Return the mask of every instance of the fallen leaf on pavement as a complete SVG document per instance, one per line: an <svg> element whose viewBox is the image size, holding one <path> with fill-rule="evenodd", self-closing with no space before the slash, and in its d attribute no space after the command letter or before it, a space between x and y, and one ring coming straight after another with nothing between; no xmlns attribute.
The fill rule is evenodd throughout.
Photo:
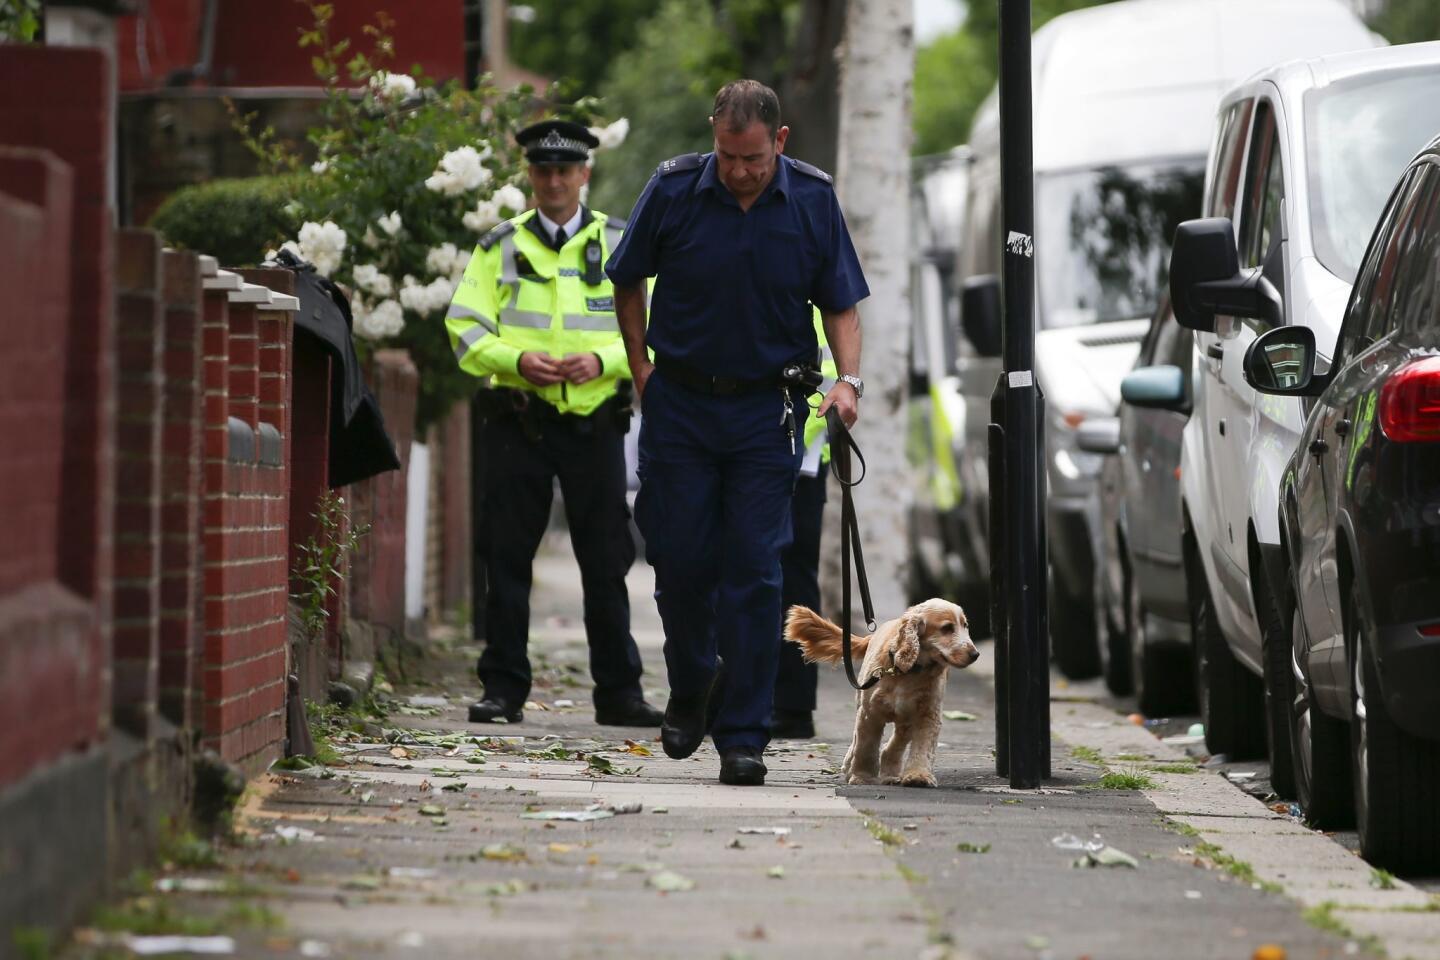
<svg viewBox="0 0 1440 960"><path fill-rule="evenodd" d="M522 819L549 821L562 821L585 822L610 818L615 816L614 811L603 809L581 811L539 810L525 812L520 815Z"/></svg>
<svg viewBox="0 0 1440 960"><path fill-rule="evenodd" d="M437 817L444 816L445 812L444 808L438 805L432 804L425 804L419 807L418 812L424 816Z"/></svg>
<svg viewBox="0 0 1440 960"><path fill-rule="evenodd" d="M783 879L785 875L785 867L778 865L769 868L767 872L767 876L774 879Z"/></svg>
<svg viewBox="0 0 1440 960"><path fill-rule="evenodd" d="M526 859L526 854L523 848L501 843L487 845L481 849L481 854L484 859L503 861L517 861Z"/></svg>
<svg viewBox="0 0 1440 960"><path fill-rule="evenodd" d="M694 889L695 884L692 880L672 871L665 870L651 875L647 878L647 885L658 890L663 893L682 892Z"/></svg>
<svg viewBox="0 0 1440 960"><path fill-rule="evenodd" d="M411 755L407 749L401 746L394 746L389 752L390 756L396 759L408 759Z"/></svg>
<svg viewBox="0 0 1440 960"><path fill-rule="evenodd" d="M960 710L947 710L943 712L944 719L948 720L963 721L974 721L978 719L976 715Z"/></svg>

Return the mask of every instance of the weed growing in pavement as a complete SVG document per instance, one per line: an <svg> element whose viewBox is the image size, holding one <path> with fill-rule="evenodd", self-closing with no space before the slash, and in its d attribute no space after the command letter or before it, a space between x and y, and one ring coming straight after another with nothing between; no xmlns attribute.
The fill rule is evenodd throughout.
<svg viewBox="0 0 1440 960"><path fill-rule="evenodd" d="M1257 886L1267 892L1276 893L1282 892L1282 887L1272 882L1260 880L1249 863L1235 858L1223 852L1221 847L1212 843L1202 841L1194 845L1194 851L1197 856L1209 861L1236 879L1252 886Z"/></svg>
<svg viewBox="0 0 1440 960"><path fill-rule="evenodd" d="M1126 790L1133 790L1154 789L1157 784L1137 768L1132 767L1116 771L1110 770L1104 773L1098 782L1094 786L1099 789Z"/></svg>
<svg viewBox="0 0 1440 960"><path fill-rule="evenodd" d="M318 525L318 531L300 546L291 577L301 588L291 596L300 605L301 627L307 639L314 642L322 638L330 615L328 607L344 572L344 561L370 530L369 524L352 526L345 500L332 491L326 491L316 503L316 510L312 515Z"/></svg>
<svg viewBox="0 0 1440 960"><path fill-rule="evenodd" d="M1200 833L1197 829L1190 825L1179 821L1170 820L1162 818L1162 822L1167 826L1184 837L1191 838L1199 837Z"/></svg>
<svg viewBox="0 0 1440 960"><path fill-rule="evenodd" d="M1345 938L1350 935L1348 927L1335 917L1333 912L1338 905L1332 901L1326 901L1318 905L1305 909L1302 913L1302 919L1316 928Z"/></svg>
<svg viewBox="0 0 1440 960"><path fill-rule="evenodd" d="M927 878L906 864L897 860L896 867L903 878L911 885L922 885L928 883Z"/></svg>
<svg viewBox="0 0 1440 960"><path fill-rule="evenodd" d="M158 854L161 862L180 869L214 869L221 865L219 855L213 843L197 836L191 829L179 827L167 817L161 824Z"/></svg>
<svg viewBox="0 0 1440 960"><path fill-rule="evenodd" d="M1163 764L1156 764L1145 768L1154 772L1176 774L1193 774L1198 772L1198 767L1190 763L1167 763Z"/></svg>
<svg viewBox="0 0 1440 960"><path fill-rule="evenodd" d="M1114 759L1119 761L1136 762L1146 762L1151 761L1155 758L1145 755L1129 753L1117 754Z"/></svg>
<svg viewBox="0 0 1440 960"><path fill-rule="evenodd" d="M239 928L276 929L283 925L283 918L266 907L247 902L235 903L221 914L202 917L180 913L172 902L166 899L146 896L133 898L117 906L104 906L97 910L92 925L100 930L115 933L128 933L143 936L173 934L188 936L213 936L225 930Z"/></svg>
<svg viewBox="0 0 1440 960"><path fill-rule="evenodd" d="M865 827L872 837L887 847L899 847L905 845L905 839L901 833L891 828L872 816L867 815L865 821Z"/></svg>
<svg viewBox="0 0 1440 960"><path fill-rule="evenodd" d="M40 927L20 926L15 928L12 934L12 942L21 960L45 960L52 956L53 935L51 931Z"/></svg>
<svg viewBox="0 0 1440 960"><path fill-rule="evenodd" d="M1099 750L1092 747L1084 746L1073 746L1070 753L1071 757L1083 761L1098 764L1103 764L1103 757Z"/></svg>
<svg viewBox="0 0 1440 960"><path fill-rule="evenodd" d="M1369 884L1374 888L1382 890L1392 890L1396 888L1396 884L1394 875L1388 871L1382 868L1373 868Z"/></svg>
<svg viewBox="0 0 1440 960"><path fill-rule="evenodd" d="M957 851L962 853L979 854L989 853L992 845L988 843L982 844L978 844L967 842L961 842L957 844Z"/></svg>

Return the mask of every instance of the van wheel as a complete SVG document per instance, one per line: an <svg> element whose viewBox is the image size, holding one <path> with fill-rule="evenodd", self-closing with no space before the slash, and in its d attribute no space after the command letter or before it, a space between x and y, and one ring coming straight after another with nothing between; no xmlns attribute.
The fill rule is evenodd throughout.
<svg viewBox="0 0 1440 960"><path fill-rule="evenodd" d="M1194 709L1194 683L1191 675L1192 661L1187 648L1174 644L1156 644L1149 620L1151 616L1144 607L1136 584L1127 576L1126 617L1133 686L1139 712L1148 717L1163 717L1186 713Z"/></svg>
<svg viewBox="0 0 1440 960"><path fill-rule="evenodd" d="M1322 829L1336 829L1350 826L1353 819L1349 742L1345 723L1322 712L1312 703L1311 694L1294 658L1294 640L1302 629L1299 609L1293 615L1290 636L1290 661L1287 665L1284 686L1280 688L1288 705L1287 718L1294 776L1295 796L1307 821Z"/></svg>
<svg viewBox="0 0 1440 960"><path fill-rule="evenodd" d="M1353 718L1350 729L1354 769L1354 806L1362 856L1371 863L1389 870L1411 872L1429 871L1440 865L1440 764L1440 744L1415 737L1400 729L1388 715L1380 689L1357 587L1352 585L1345 614L1347 647L1351 652Z"/></svg>
<svg viewBox="0 0 1440 960"><path fill-rule="evenodd" d="M1266 751L1262 682L1234 658L1216 622L1208 587L1201 572L1196 584L1192 576L1191 616L1196 656L1197 692L1207 748L1213 754L1224 754L1235 760L1259 758ZM1193 573L1202 570L1197 560L1191 566Z"/></svg>
<svg viewBox="0 0 1440 960"><path fill-rule="evenodd" d="M1072 680L1093 678L1101 672L1100 656L1095 631L1095 615L1091 607L1094 598L1076 598L1065 592L1053 577L1049 585L1049 629L1054 660L1063 675Z"/></svg>
<svg viewBox="0 0 1440 960"><path fill-rule="evenodd" d="M1262 634L1263 682L1266 742L1271 771L1270 778L1272 791L1284 798L1295 798L1295 778L1290 736L1290 716L1292 704L1290 673L1293 645L1289 622L1283 619L1267 582L1262 578L1257 582L1256 601Z"/></svg>

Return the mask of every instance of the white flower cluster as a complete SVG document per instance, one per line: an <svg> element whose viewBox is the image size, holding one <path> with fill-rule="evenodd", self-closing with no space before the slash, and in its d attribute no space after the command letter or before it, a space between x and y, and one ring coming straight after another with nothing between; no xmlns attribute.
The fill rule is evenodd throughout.
<svg viewBox="0 0 1440 960"><path fill-rule="evenodd" d="M449 196L457 196L477 189L492 179L493 173L482 164L491 157L492 151L489 145L485 145L483 152L471 146L460 147L445 154L436 170L424 183L428 189Z"/></svg>
<svg viewBox="0 0 1440 960"><path fill-rule="evenodd" d="M320 159L311 164L311 172L317 174L324 174L328 169L329 165L329 161L325 159Z"/></svg>
<svg viewBox="0 0 1440 960"><path fill-rule="evenodd" d="M427 284L422 284L409 274L404 277L399 294L400 303L406 308L424 316L445 309L452 299L459 280L440 275Z"/></svg>
<svg viewBox="0 0 1440 960"><path fill-rule="evenodd" d="M393 299L384 299L373 305L367 303L363 297L358 295L352 298L351 305L355 334L368 340L377 341L400 334L405 325L401 304Z"/></svg>
<svg viewBox="0 0 1440 960"><path fill-rule="evenodd" d="M426 267L431 273L457 281L462 276L471 257L471 253L457 248L454 243L446 242L438 247L433 248L427 252Z"/></svg>
<svg viewBox="0 0 1440 960"><path fill-rule="evenodd" d="M464 214L461 219L466 228L478 233L484 233L504 219L524 211L526 207L526 197L523 191L513 184L506 184L499 187L489 199L483 199L477 202L475 209Z"/></svg>
<svg viewBox="0 0 1440 960"><path fill-rule="evenodd" d="M327 221L322 224L306 221L299 232L299 242L286 241L281 248L289 250L301 259L311 262L322 276L328 277L339 267L347 242L346 232L333 222ZM274 253L267 252L267 259Z"/></svg>
<svg viewBox="0 0 1440 960"><path fill-rule="evenodd" d="M353 276L356 287L362 290L383 298L392 296L394 291L392 277L382 272L373 264L356 265L353 271Z"/></svg>
<svg viewBox="0 0 1440 960"><path fill-rule="evenodd" d="M588 131L600 141L597 149L603 150L616 148L623 144L628 134L629 126L629 120L623 117L603 127L590 127Z"/></svg>
<svg viewBox="0 0 1440 960"><path fill-rule="evenodd" d="M409 75L380 71L370 77L370 86L376 97L383 100L401 101L416 91L416 81Z"/></svg>

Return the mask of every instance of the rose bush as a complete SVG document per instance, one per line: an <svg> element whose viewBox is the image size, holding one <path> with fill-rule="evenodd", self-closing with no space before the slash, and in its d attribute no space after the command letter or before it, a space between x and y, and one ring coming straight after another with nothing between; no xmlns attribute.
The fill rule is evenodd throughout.
<svg viewBox="0 0 1440 960"><path fill-rule="evenodd" d="M287 210L302 227L288 246L350 292L357 346L363 353L380 345L407 348L421 376L417 423L421 429L445 415L454 402L473 393L475 380L458 369L443 323L444 314L479 236L527 207L527 178L513 132L542 111L594 125L597 102L586 98L558 109L538 99L528 87L503 92L483 82L473 91L453 82L439 85L416 69L406 75L384 68L395 56L386 15L366 29L370 52L354 52L350 41L331 36L332 4L313 3L313 27L301 34L300 46L314 50L312 61L326 92L325 122L308 133L317 158L307 166L297 150L275 143L271 131L250 131L247 118L239 118L249 145L272 171L295 171L300 179L295 198ZM624 119L594 129L606 146L623 142L629 125Z"/></svg>

